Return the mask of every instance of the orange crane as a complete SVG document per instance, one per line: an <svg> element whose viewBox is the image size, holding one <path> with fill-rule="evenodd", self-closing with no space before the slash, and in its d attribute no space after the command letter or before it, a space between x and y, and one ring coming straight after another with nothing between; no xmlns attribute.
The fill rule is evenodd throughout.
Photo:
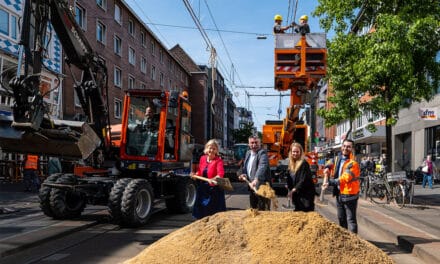
<svg viewBox="0 0 440 264"><path fill-rule="evenodd" d="M274 88L278 91L290 91L290 103L286 110L286 115L282 121L276 121L268 120L262 129L263 133L262 143L267 147L272 174L274 188L284 188L285 182L282 176L287 164L283 164L281 161L287 158L290 145L296 141L302 145L306 153L307 160L311 166L312 172L316 173L317 167L317 154L308 150L309 132L309 127L300 119L299 114L300 110L306 104L310 103L310 93L317 87L318 81L326 75L327 56L326 41L326 35L322 33L310 33L306 34L275 34Z"/></svg>

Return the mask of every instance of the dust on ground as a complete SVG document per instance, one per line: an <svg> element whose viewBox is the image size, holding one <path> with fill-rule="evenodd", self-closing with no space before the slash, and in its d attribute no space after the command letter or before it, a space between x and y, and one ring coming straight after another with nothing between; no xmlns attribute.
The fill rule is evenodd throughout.
<svg viewBox="0 0 440 264"><path fill-rule="evenodd" d="M135 257L125 262L126 264L133 263L225 263L230 264L241 263L317 263L321 264L330 263L394 263L385 253L370 243L327 220L315 212L305 213L301 212L258 211L249 209L223 212L204 218L171 233L149 246Z"/></svg>

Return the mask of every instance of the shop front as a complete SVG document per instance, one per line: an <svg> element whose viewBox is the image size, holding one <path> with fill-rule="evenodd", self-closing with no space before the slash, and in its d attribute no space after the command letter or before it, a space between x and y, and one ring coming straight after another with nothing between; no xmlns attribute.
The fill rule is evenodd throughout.
<svg viewBox="0 0 440 264"><path fill-rule="evenodd" d="M378 159L382 153L386 153L386 137L385 126L376 126L376 131L372 132L365 128L366 127L356 129L353 133L352 137L355 143L356 148L355 150L356 156L360 158L364 156L370 156L374 158L374 159Z"/></svg>

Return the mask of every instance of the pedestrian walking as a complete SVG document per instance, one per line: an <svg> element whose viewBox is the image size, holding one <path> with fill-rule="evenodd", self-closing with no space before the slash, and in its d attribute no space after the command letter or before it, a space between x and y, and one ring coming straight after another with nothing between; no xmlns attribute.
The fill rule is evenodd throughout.
<svg viewBox="0 0 440 264"><path fill-rule="evenodd" d="M328 168L325 169L324 174L324 178L323 189L327 188L329 186L333 186L333 194L336 198L337 215L339 221L339 225L349 230L354 233L358 232L357 218L356 215L360 186L360 167L354 158L353 152L354 146L354 142L349 139L345 139L342 144L341 149L342 151L341 156L336 157L332 164L333 172ZM332 172L333 174L333 178L328 178Z"/></svg>
<svg viewBox="0 0 440 264"><path fill-rule="evenodd" d="M426 159L422 168L423 175L422 188L425 188L427 182L430 189L433 189L433 182L432 178L433 172L433 166L432 157L431 155L427 155Z"/></svg>
<svg viewBox="0 0 440 264"><path fill-rule="evenodd" d="M39 190L40 184L40 183L37 172L38 170L38 162L39 158L37 155L33 155L27 154L23 162L23 175L24 191L28 192L32 191L33 187L37 192Z"/></svg>

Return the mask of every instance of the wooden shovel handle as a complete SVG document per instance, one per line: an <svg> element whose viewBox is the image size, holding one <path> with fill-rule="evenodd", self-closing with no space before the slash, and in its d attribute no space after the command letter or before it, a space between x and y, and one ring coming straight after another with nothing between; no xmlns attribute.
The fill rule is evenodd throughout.
<svg viewBox="0 0 440 264"><path fill-rule="evenodd" d="M206 178L206 177L199 176L194 174L191 174L191 177L197 179L211 183L216 184L217 186L217 182L215 180Z"/></svg>

